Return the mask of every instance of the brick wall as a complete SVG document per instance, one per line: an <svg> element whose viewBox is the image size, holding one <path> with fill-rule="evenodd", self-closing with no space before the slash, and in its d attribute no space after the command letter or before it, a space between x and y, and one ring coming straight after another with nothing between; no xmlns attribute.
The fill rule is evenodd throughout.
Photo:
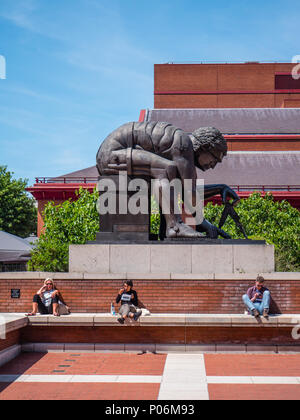
<svg viewBox="0 0 300 420"><path fill-rule="evenodd" d="M264 63L251 64L243 63L241 64L158 64L154 66L154 108L257 108L282 107L286 100L294 99L299 100L299 91L275 90L275 74L280 72L291 73L294 63Z"/></svg>
<svg viewBox="0 0 300 420"><path fill-rule="evenodd" d="M20 330L14 330L16 331L8 332L6 335L5 339L0 339L0 351L1 351L10 347L16 344L19 344L20 340Z"/></svg>
<svg viewBox="0 0 300 420"><path fill-rule="evenodd" d="M226 280L159 280L134 280L134 288L138 293L140 301L153 313L243 313L244 308L241 298L248 288L253 285L253 280L242 279ZM119 290L122 285L122 280L94 280L73 279L69 280L57 280L56 284L74 313L97 312L95 313L110 312L110 302L114 301ZM8 278L4 280L3 276L0 280L0 312L28 312L31 308L32 297L41 286L44 279ZM282 279L268 280L266 284L270 290L275 302L282 313L300 313L300 280L290 280L284 279L284 272ZM21 289L21 299L11 299L11 289Z"/></svg>
<svg viewBox="0 0 300 420"><path fill-rule="evenodd" d="M142 326L129 328L125 327L120 328L119 324L116 321L116 326L90 327L76 327L71 326L67 327L51 326L44 327L40 326L26 327L21 330L21 343L128 343L126 344L141 343L170 344L187 344L191 345L202 344L257 344L274 345L278 344L293 345L297 344L291 334L291 328L267 327L268 328L248 327L222 327L218 326L214 327L190 327L186 326L150 327Z"/></svg>

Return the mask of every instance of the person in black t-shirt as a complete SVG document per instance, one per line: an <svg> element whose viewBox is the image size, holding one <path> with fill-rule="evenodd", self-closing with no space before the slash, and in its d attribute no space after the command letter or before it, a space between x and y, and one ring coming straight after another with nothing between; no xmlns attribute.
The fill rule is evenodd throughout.
<svg viewBox="0 0 300 420"><path fill-rule="evenodd" d="M121 306L119 311L120 317L117 321L121 324L124 324L126 318L129 317L137 321L141 314L142 314L142 310L137 310L138 302L137 292L132 289L133 285L132 280L128 280L124 282L123 287L119 292L115 302L118 303L121 301Z"/></svg>

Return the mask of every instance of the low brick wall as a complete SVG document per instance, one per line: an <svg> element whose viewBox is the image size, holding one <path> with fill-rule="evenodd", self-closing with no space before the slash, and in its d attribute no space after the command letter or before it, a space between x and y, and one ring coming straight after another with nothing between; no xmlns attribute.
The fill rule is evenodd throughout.
<svg viewBox="0 0 300 420"><path fill-rule="evenodd" d="M300 320L300 314L284 315L273 316L267 319L262 318L258 320L251 316L238 314L154 314L140 317L138 321L128 320L121 326L117 321L117 316L96 313L82 314L73 314L68 316L56 317L49 315L40 315L33 317L27 317L22 314L3 314L6 334L0 341L0 364L11 356L9 348L19 352L21 344L23 351L39 351L76 349L87 350L130 350L137 349L138 345L145 345L153 350L167 350L167 346L181 346L186 351L195 350L195 346L216 346L215 350L222 350L222 345L232 345L236 351L241 344L243 352L247 345L247 350L256 346L260 349L273 347L272 351L276 351L286 345L286 351L300 351L298 335Z"/></svg>
<svg viewBox="0 0 300 420"><path fill-rule="evenodd" d="M139 343L170 344L184 345L215 344L228 344L237 345L241 344L264 345L285 345L296 346L300 344L292 338L291 331L291 327L282 328L276 327L263 328L251 327L206 327L169 326L165 327L154 326L126 327L120 328L116 326L91 327L33 326L24 327L21 331L20 343L120 343L135 344Z"/></svg>
<svg viewBox="0 0 300 420"><path fill-rule="evenodd" d="M140 301L153 313L241 313L245 310L242 300L242 296L254 283L256 275L243 274L239 275L210 275L197 276L177 275L172 278L165 276L153 275L143 276L139 275L130 277L134 283L134 288L138 293ZM53 277L56 284L73 313L109 312L111 302L115 300L117 293L126 277L115 275L90 275L86 276L78 274L56 273ZM32 297L42 285L45 278L52 275L49 273L0 273L0 312L28 312L31 308ZM300 312L300 273L274 273L264 275L267 286L271 292L274 301L277 307L276 313L296 314ZM20 299L11 298L11 289L20 289Z"/></svg>
<svg viewBox="0 0 300 420"><path fill-rule="evenodd" d="M8 332L6 335L5 339L0 339L0 351L4 350L14 345L19 344L20 340L21 332L20 330L14 330L16 331Z"/></svg>

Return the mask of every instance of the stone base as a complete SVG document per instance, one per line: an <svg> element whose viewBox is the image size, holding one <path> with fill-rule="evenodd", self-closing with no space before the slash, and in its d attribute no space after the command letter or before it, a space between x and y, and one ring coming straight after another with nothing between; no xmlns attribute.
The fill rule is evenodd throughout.
<svg viewBox="0 0 300 420"><path fill-rule="evenodd" d="M69 271L79 273L120 274L136 273L145 274L182 274L233 273L269 273L274 271L275 266L273 245L267 245L262 241L241 241L229 243L199 243L187 242L183 244L179 242L174 243L157 242L153 244L146 243L142 244L103 244L69 245Z"/></svg>

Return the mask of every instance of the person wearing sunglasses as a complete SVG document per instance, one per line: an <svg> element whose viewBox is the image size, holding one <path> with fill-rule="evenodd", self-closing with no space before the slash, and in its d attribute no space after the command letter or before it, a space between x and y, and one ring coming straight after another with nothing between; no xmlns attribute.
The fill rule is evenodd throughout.
<svg viewBox="0 0 300 420"><path fill-rule="evenodd" d="M119 312L120 316L117 321L121 324L124 324L126 318L128 317L136 321L138 320L142 313L142 311L137 308L138 304L138 299L137 292L132 289L133 283L130 279L124 282L122 289L120 289L116 299L116 303L119 303L121 300L121 306Z"/></svg>
<svg viewBox="0 0 300 420"><path fill-rule="evenodd" d="M41 314L52 314L55 316L60 316L58 308L61 301L65 306L65 303L60 292L56 287L52 279L51 278L47 278L44 283L44 284L34 296L33 299L33 308L32 312L28 313L27 316L35 316L38 312Z"/></svg>

